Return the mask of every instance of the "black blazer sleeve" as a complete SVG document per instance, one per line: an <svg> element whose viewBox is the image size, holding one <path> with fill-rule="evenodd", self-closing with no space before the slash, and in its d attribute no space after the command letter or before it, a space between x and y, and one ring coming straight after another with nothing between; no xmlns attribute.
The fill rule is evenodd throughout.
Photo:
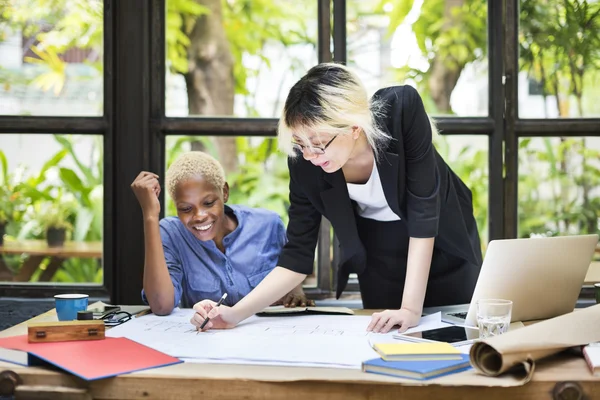
<svg viewBox="0 0 600 400"><path fill-rule="evenodd" d="M408 233L410 237L427 238L437 236L440 213L440 178L435 156L435 151L432 142L432 130L430 121L425 111L421 97L415 89L410 86L406 85L403 91L402 133L404 145L406 172L406 204Z"/></svg>
<svg viewBox="0 0 600 400"><path fill-rule="evenodd" d="M294 159L288 159L288 166L290 173L290 196L289 220L286 233L288 241L284 246L278 260L277 265L299 273L308 275L312 273L314 269L314 256L319 232L319 228L321 220L321 213L316 210L310 201L305 195L294 170Z"/></svg>

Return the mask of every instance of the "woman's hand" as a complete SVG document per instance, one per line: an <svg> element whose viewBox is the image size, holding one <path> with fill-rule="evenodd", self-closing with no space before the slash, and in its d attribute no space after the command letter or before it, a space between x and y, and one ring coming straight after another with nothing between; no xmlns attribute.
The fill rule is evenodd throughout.
<svg viewBox="0 0 600 400"><path fill-rule="evenodd" d="M273 305L280 305L282 304L286 307L293 308L297 306L305 307L308 306L315 306L315 301L308 299L302 288L302 284L300 284Z"/></svg>
<svg viewBox="0 0 600 400"><path fill-rule="evenodd" d="M371 331L375 333L387 333L396 325L400 326L399 332L404 332L409 328L419 325L421 312L417 313L407 309L403 308L398 310L386 310L382 312L375 313L372 315L372 319L366 331Z"/></svg>
<svg viewBox="0 0 600 400"><path fill-rule="evenodd" d="M144 216L158 216L160 212L160 206L159 197L161 190L157 175L150 172L142 171L136 178L132 184L131 187L142 209Z"/></svg>
<svg viewBox="0 0 600 400"><path fill-rule="evenodd" d="M202 300L194 305L194 309L196 312L190 322L199 330L205 331L211 329L229 329L235 327L239 321L236 317L233 308L223 305L216 307L217 303L211 300ZM204 322L207 317L211 319L209 321L201 330L200 327Z"/></svg>

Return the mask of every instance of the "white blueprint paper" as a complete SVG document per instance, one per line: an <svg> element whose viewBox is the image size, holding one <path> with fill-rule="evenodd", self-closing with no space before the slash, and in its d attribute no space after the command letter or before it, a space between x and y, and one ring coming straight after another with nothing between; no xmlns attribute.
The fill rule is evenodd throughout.
<svg viewBox="0 0 600 400"><path fill-rule="evenodd" d="M359 369L363 361L379 357L369 343L378 342L377 338L390 335L367 333L366 328L371 320L371 316L309 315L287 317L251 317L232 330L215 330L197 333L194 326L189 322L195 311L188 309L176 309L170 316L162 316L149 315L137 318L107 331L106 335L112 337L125 337L175 357L196 362L219 362L253 364L315 366Z"/></svg>

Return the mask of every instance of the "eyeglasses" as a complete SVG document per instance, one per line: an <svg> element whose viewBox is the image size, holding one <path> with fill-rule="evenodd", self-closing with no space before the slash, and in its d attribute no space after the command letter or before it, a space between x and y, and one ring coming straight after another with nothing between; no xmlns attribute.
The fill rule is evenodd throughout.
<svg viewBox="0 0 600 400"><path fill-rule="evenodd" d="M324 154L326 150L329 146L334 140L337 136L336 134L331 140L322 147L316 146L307 146L296 142L292 142L292 146L297 150L303 153L305 149L314 154Z"/></svg>
<svg viewBox="0 0 600 400"><path fill-rule="evenodd" d="M106 326L114 327L128 321L133 317L130 313L123 311L116 311L107 314L102 318Z"/></svg>

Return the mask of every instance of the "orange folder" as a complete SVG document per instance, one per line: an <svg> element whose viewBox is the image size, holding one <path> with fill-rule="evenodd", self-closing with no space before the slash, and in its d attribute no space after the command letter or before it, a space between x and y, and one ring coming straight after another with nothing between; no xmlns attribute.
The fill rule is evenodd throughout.
<svg viewBox="0 0 600 400"><path fill-rule="evenodd" d="M181 363L182 361L126 338L107 338L100 340L39 343L29 343L26 335L3 338L0 338L0 348L23 351L28 353L29 359L28 365L32 366L47 363L86 380L95 380L148 369ZM5 361L16 362L13 360L5 359ZM3 355L0 351L0 360Z"/></svg>

